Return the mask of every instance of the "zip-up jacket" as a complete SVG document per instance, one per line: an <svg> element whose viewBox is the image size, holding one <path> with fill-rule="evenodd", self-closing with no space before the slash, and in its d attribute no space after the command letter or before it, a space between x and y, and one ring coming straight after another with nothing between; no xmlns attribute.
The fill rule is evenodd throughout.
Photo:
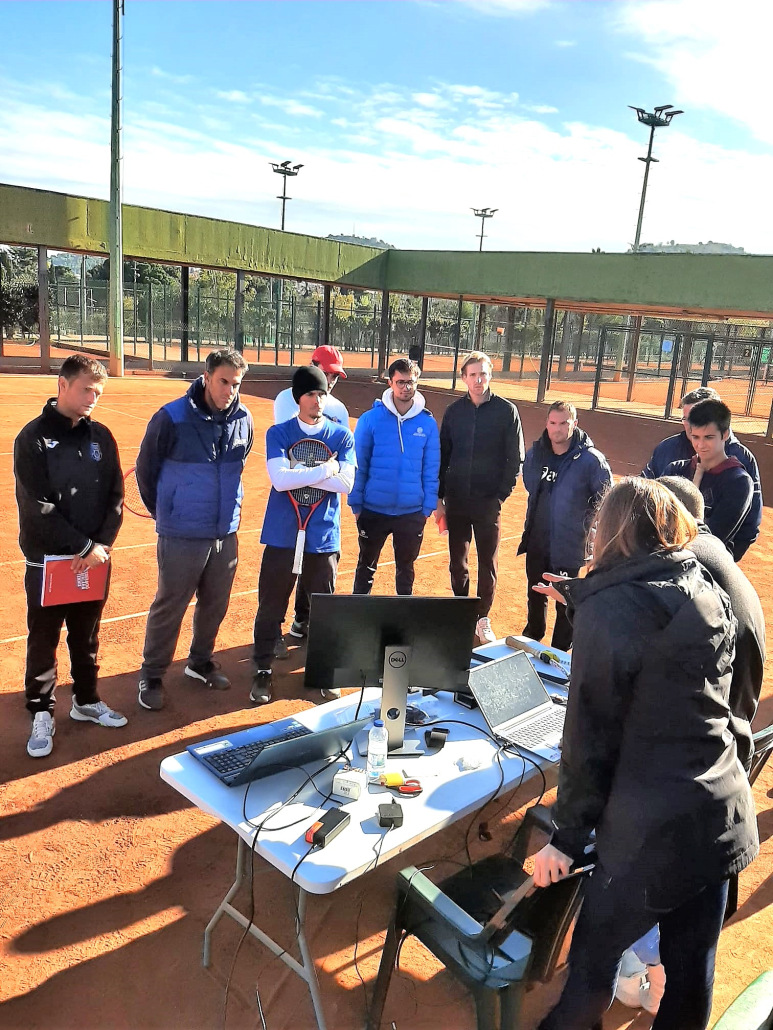
<svg viewBox="0 0 773 1030"><path fill-rule="evenodd" d="M606 871L613 876L635 876L642 883L650 909L674 908L706 886L716 884L749 865L759 849L754 804L745 771L739 760L729 701L736 627L729 600L691 553L682 553L645 555L591 571L585 579L570 580L560 587L567 597L574 630L572 681L566 716L557 797L552 816L557 830L552 843L566 854L575 855L595 827L597 852Z"/></svg>
<svg viewBox="0 0 773 1030"><path fill-rule="evenodd" d="M524 444L520 418L516 405L490 392L488 399L476 407L467 395L449 405L443 417L440 433L441 452L439 497L457 499L497 497L503 503L513 490L524 459Z"/></svg>
<svg viewBox="0 0 773 1030"><path fill-rule="evenodd" d="M763 507L763 501L759 468L755 457L752 452L739 441L730 430L725 446L726 456L738 459L754 482L754 492L751 505L735 537L737 550L745 551L759 536ZM666 469L672 462L690 460L694 457L695 451L685 432L683 432L668 438L656 446L648 464L640 474L646 478L655 479L667 474Z"/></svg>
<svg viewBox="0 0 773 1030"><path fill-rule="evenodd" d="M355 481L348 502L355 514L359 514L363 508L386 515L401 515L420 511L428 518L437 506L440 457L439 431L434 417L426 410L424 397L417 392L412 407L402 416L395 407L391 389L387 389L380 400L376 400L372 408L359 418L354 435L357 458Z"/></svg>
<svg viewBox="0 0 773 1030"><path fill-rule="evenodd" d="M704 521L712 533L724 542L736 560L740 559L747 545L736 546L737 535L748 513L753 497L753 482L740 461L732 456L725 461L704 473L699 488L705 503ZM697 464L697 454L689 460L671 462L663 475L674 475L694 480Z"/></svg>
<svg viewBox="0 0 773 1030"><path fill-rule="evenodd" d="M195 539L220 539L238 530L243 492L241 479L245 461L253 443L253 424L251 415L237 396L223 413L212 414L205 403L203 378L199 378L182 397L162 407L153 417L148 425L137 460L136 473L142 499L156 521L156 531L161 536Z"/></svg>
<svg viewBox="0 0 773 1030"><path fill-rule="evenodd" d="M604 455L594 447L593 442L583 430L577 428L557 475L550 497L549 520L550 567L575 569L584 564L586 557L586 539L590 523L601 496L612 483L611 469ZM523 483L528 493L528 503L523 535L518 551L519 555L527 550L541 483L541 472L552 449L546 429L528 451L523 466Z"/></svg>
<svg viewBox="0 0 773 1030"><path fill-rule="evenodd" d="M116 442L107 427L87 417L82 417L76 425L56 409L56 399L49 399L40 415L21 430L14 443L14 469L20 528L20 546L28 565L42 566L45 555L87 555L96 543L111 547L122 524L123 502L123 480Z"/></svg>

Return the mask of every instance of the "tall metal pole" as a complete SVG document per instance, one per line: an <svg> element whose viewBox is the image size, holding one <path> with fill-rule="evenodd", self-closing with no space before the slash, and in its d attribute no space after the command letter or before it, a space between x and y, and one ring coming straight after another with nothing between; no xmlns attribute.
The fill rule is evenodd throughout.
<svg viewBox="0 0 773 1030"><path fill-rule="evenodd" d="M485 221L486 215L481 215L481 229L479 245L479 252L482 252L483 240L484 239Z"/></svg>
<svg viewBox="0 0 773 1030"><path fill-rule="evenodd" d="M652 153L654 138L654 134L656 126L652 125L650 129L649 143L648 148L647 157L643 160L645 164L645 169L637 225L635 238L633 251L638 253L640 242L646 195L650 166L653 160Z"/></svg>
<svg viewBox="0 0 773 1030"><path fill-rule="evenodd" d="M109 327L109 371L112 376L124 376L123 331L123 252L122 229L122 42L124 7L124 0L113 0L111 142L110 205L109 248L110 256L109 305L110 312Z"/></svg>
<svg viewBox="0 0 773 1030"><path fill-rule="evenodd" d="M283 192L282 196L281 225L281 230L284 231L285 229L285 212L287 196L286 193L287 180L287 176L283 176Z"/></svg>

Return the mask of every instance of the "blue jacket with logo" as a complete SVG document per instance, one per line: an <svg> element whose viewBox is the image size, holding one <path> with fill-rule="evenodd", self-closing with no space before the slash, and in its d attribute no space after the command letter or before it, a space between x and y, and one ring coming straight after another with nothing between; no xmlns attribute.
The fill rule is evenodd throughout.
<svg viewBox="0 0 773 1030"><path fill-rule="evenodd" d="M191 385L186 395L162 407L150 421L137 458L136 473L142 499L156 521L156 531L161 536L200 539L219 539L238 530L243 492L241 479L245 461L253 442L252 416L237 396L225 411L213 414L205 404L203 377Z"/></svg>
<svg viewBox="0 0 773 1030"><path fill-rule="evenodd" d="M400 416L394 406L391 389L387 389L372 408L359 418L355 431L357 469L354 486L347 501L356 515L364 508L381 514L399 515L421 511L427 518L437 507L440 459L439 429L434 418L426 409L423 396L417 393L412 407L406 415Z"/></svg>
<svg viewBox="0 0 773 1030"><path fill-rule="evenodd" d="M754 483L754 491L751 505L740 527L735 534L735 545L744 552L758 538L762 519L763 501L759 469L754 454L736 438L731 429L725 448L727 456L738 459ZM648 464L640 474L646 478L655 479L667 474L666 469L673 462L691 460L695 453L694 449L685 432L682 432L666 439L656 446Z"/></svg>
<svg viewBox="0 0 773 1030"><path fill-rule="evenodd" d="M611 469L604 455L594 447L592 440L582 429L576 428L569 449L557 475L550 497L550 562L553 567L571 569L583 566L586 556L586 539L590 519L601 496L612 483ZM527 452L523 466L523 482L529 496L523 536L518 553L527 551L530 531L541 483L541 474L547 452L553 448L545 430L542 435Z"/></svg>

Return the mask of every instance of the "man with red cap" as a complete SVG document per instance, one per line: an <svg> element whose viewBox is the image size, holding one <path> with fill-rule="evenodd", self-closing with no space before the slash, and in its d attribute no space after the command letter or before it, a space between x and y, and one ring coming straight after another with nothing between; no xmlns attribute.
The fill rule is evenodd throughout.
<svg viewBox="0 0 773 1030"><path fill-rule="evenodd" d="M319 367L327 377L329 391L323 415L349 429L349 414L344 404L332 396L332 392L339 378L347 378L343 365L343 356L338 348L328 345L324 345L316 348L312 355L310 364ZM280 424L297 416L299 408L292 395L292 389L288 388L277 395L274 404L274 424Z"/></svg>
<svg viewBox="0 0 773 1030"><path fill-rule="evenodd" d="M339 378L347 378L343 365L343 356L338 348L328 345L316 347L312 355L310 364L319 368L325 373L328 384L328 395L325 401L324 412L325 417L349 429L349 417L348 410L342 402L332 396L332 391ZM294 619L288 634L298 642L306 637L310 607L310 601L300 578L296 590ZM293 397L292 388L288 388L277 395L274 402L274 424L278 425L298 416L299 406ZM284 640L281 636L277 641L275 657L282 659L289 657L289 651Z"/></svg>

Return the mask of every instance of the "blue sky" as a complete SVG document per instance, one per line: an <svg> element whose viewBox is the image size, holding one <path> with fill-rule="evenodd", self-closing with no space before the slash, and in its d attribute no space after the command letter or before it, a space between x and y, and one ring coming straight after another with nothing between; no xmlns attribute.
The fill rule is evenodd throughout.
<svg viewBox="0 0 773 1030"><path fill-rule="evenodd" d="M773 252L773 216L768 199L773 170L773 122L767 109L769 48L773 21L773 3L757 0L483 0L306 2L302 0L125 0L125 201L276 226L280 183L266 162L289 158L305 167L292 183L287 228L322 235L353 231L407 247L467 248L476 246L471 205L498 207L486 244L489 249L625 250L633 238L647 137L626 105L672 103L686 110L657 140L643 239L653 242L723 240L756 252ZM105 0L1 1L0 28L4 58L0 73L0 180L105 197L108 183L110 3Z"/></svg>

